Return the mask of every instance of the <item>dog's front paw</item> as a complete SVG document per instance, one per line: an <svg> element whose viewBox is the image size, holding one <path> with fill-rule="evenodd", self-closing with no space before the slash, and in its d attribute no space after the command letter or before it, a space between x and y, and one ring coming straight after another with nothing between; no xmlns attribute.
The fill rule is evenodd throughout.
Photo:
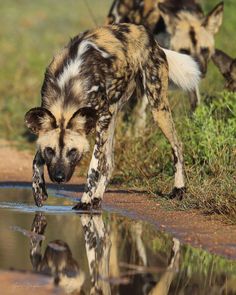
<svg viewBox="0 0 236 295"><path fill-rule="evenodd" d="M81 198L81 201L75 205L75 206L71 209L80 211L85 211L100 210L101 208L101 198L100 198L94 197L96 198L92 198L91 201L87 202L83 202Z"/></svg>
<svg viewBox="0 0 236 295"><path fill-rule="evenodd" d="M89 201L89 203L85 203L81 201L79 202L72 208L73 210L82 211L91 211L92 207L92 205Z"/></svg>
<svg viewBox="0 0 236 295"><path fill-rule="evenodd" d="M43 206L43 202L47 200L48 196L45 185L45 183L39 182L33 182L32 185L32 189L35 202L35 204L39 207Z"/></svg>
<svg viewBox="0 0 236 295"><path fill-rule="evenodd" d="M92 199L92 207L94 210L98 210L102 208L101 207L102 200L103 199L99 198L96 197Z"/></svg>
<svg viewBox="0 0 236 295"><path fill-rule="evenodd" d="M174 187L172 191L168 196L169 199L173 199L182 200L186 192L186 188L184 187L180 188Z"/></svg>

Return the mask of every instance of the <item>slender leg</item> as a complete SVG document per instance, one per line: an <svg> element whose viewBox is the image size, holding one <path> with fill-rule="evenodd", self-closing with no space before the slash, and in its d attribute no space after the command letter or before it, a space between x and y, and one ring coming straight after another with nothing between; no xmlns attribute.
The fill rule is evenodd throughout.
<svg viewBox="0 0 236 295"><path fill-rule="evenodd" d="M102 198L113 171L113 143L114 133L116 118L116 110L110 117L106 117L107 123L106 121L107 126L104 126L104 116L97 124L97 131L96 140L93 153L88 172L86 189L82 197L81 202L76 205L73 209L82 210L87 210L92 208L96 209L100 207Z"/></svg>
<svg viewBox="0 0 236 295"><path fill-rule="evenodd" d="M175 172L175 177L174 188L171 195L169 196L172 198L177 197L180 199L182 199L184 191L185 184L184 183L184 177L183 164L182 147L180 142L178 141L174 125L171 114L169 108L165 105L164 109L158 110L153 109L153 115L154 119L158 124L163 133L171 145L174 158Z"/></svg>
<svg viewBox="0 0 236 295"><path fill-rule="evenodd" d="M179 270L180 258L180 243L178 239L173 238L173 242L172 255L171 260L166 270L161 276L158 282L148 294L149 295L160 295L160 294L164 295L168 295L171 284L176 274Z"/></svg>
<svg viewBox="0 0 236 295"><path fill-rule="evenodd" d="M35 156L34 160L33 161L33 169L32 186L33 194L35 202L35 203L38 207L42 206L43 200L44 202L47 198L48 197L45 185L44 174L44 167L45 163L40 152L38 151Z"/></svg>
<svg viewBox="0 0 236 295"><path fill-rule="evenodd" d="M197 86L196 89L195 89L191 92L189 92L190 103L191 107L191 111L194 112L197 106L200 104L201 98L200 94L199 89Z"/></svg>
<svg viewBox="0 0 236 295"><path fill-rule="evenodd" d="M147 115L146 113L146 109L148 105L148 100L146 95L144 95L141 101L141 104L138 104L136 117L137 117L135 121L134 129L134 133L135 137L141 136L143 133L145 129L146 125L146 119Z"/></svg>
<svg viewBox="0 0 236 295"><path fill-rule="evenodd" d="M155 55L154 60L150 60L150 61L146 68L144 76L144 89L147 94L148 99L151 105L154 119L158 124L163 133L171 145L174 157L175 175L174 189L170 195L170 199L176 197L181 200L185 191L183 164L182 145L178 140L175 128L170 109L167 97L168 89L168 69L165 63L159 65L157 76L159 80L158 82L153 79L153 74L155 71Z"/></svg>

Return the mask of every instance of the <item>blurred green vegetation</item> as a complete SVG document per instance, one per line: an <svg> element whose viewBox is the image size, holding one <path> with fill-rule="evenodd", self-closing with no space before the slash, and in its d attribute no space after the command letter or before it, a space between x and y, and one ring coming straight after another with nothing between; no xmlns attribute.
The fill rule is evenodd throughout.
<svg viewBox="0 0 236 295"><path fill-rule="evenodd" d="M23 147L33 148L32 144L27 143L23 121L24 113L32 107L40 104L40 89L46 65L50 62L53 54L66 44L70 38L82 31L93 27L97 24L103 24L111 4L113 0L50 0L35 1L25 0L0 1L0 15L1 19L0 36L0 46L1 50L0 61L0 137L16 141ZM195 208L200 208L209 213L216 213L224 215L231 222L236 222L235 152L235 114L236 96L223 91L224 79L210 61L207 77L201 82L202 105L193 116L189 118L189 104L188 97L179 91L170 91L170 101L178 131L184 146L184 152L188 190L187 196L183 202L162 201L165 206L182 209ZM121 121L117 129L116 152L116 169L113 182L125 187L131 186L147 190L153 195L157 195L158 190L165 192L170 191L173 181L173 173L171 149L149 115L149 123L144 137L137 139L133 139L127 136L127 126ZM235 0L226 0L225 5L224 20L220 31L216 36L216 47L223 50L232 56L236 57L235 48L236 4ZM201 0L203 7L207 13L220 1L216 0Z"/></svg>

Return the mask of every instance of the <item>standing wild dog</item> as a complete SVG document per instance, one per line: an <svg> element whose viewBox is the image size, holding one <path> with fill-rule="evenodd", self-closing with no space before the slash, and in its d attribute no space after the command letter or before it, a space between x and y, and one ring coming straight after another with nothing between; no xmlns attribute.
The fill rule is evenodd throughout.
<svg viewBox="0 0 236 295"><path fill-rule="evenodd" d="M197 61L200 67L202 78L206 75L208 61L214 53L215 46L214 41L214 36L219 30L222 23L223 13L223 2L219 3L216 7L205 16L201 7L196 0L115 0L108 15L107 23L119 23L128 22L143 25L155 34L159 43L164 47L168 47L172 50L190 55ZM190 93L190 101L192 110L194 110L200 101L199 89L197 88Z"/></svg>
<svg viewBox="0 0 236 295"><path fill-rule="evenodd" d="M220 50L216 49L212 59L214 63L218 68L224 77L226 81L225 86L226 89L233 92L236 92L236 59L234 59L227 55L227 54Z"/></svg>
<svg viewBox="0 0 236 295"><path fill-rule="evenodd" d="M123 104L127 102L135 90L141 95L140 99L147 98L151 106L154 119L158 124L171 145L174 157L175 173L175 184L171 197L177 197L181 199L185 188L184 179L182 149L177 137L168 102L167 95L169 78L176 84L186 90L190 90L196 87L200 74L197 65L191 57L168 50L161 49L151 34L148 33L144 27L131 24L116 25L100 27L81 34L72 39L68 45L58 54L54 58L46 70L45 77L42 88L42 102L41 107L34 108L26 113L25 120L27 127L33 132L38 134L37 151L33 164L33 192L36 204L40 207L47 196L44 180L43 168L46 163L51 181L60 183L69 181L74 171L75 167L89 147L87 136L94 127L96 131L96 137L92 157L88 171L86 187L80 202L75 209L87 209L100 207L102 198L112 173L113 167L113 140L117 114Z"/></svg>

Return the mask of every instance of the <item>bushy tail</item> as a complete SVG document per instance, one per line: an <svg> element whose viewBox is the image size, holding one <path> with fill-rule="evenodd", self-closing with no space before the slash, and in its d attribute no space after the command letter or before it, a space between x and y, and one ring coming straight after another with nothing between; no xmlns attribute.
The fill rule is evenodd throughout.
<svg viewBox="0 0 236 295"><path fill-rule="evenodd" d="M196 89L199 83L201 74L198 65L193 59L193 58L185 54L178 53L174 51L165 49L162 48L166 55L168 64L169 66L169 77L171 81L179 87L186 91L190 91Z"/></svg>

